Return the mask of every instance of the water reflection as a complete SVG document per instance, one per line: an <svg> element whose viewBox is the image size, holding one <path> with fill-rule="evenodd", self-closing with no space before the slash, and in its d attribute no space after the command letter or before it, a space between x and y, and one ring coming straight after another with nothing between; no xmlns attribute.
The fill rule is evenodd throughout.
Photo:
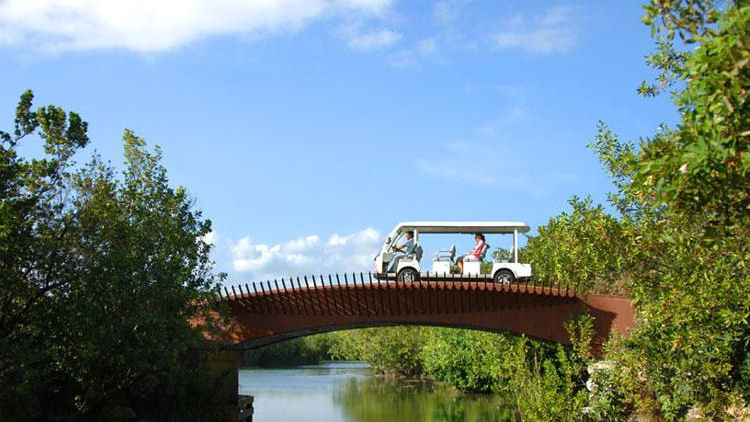
<svg viewBox="0 0 750 422"><path fill-rule="evenodd" d="M457 392L453 389L435 383L393 381L371 378L364 380L351 380L337 388L334 395L334 403L341 407L348 420L360 422L399 421L430 421L443 422L466 421L491 422L512 420L512 410L496 396L482 395L466 395Z"/></svg>
<svg viewBox="0 0 750 422"><path fill-rule="evenodd" d="M461 394L450 388L432 383L395 381L373 377L365 364L333 362L320 365L287 369L253 369L240 371L240 393L255 395L255 421L345 421L356 422L413 421L454 421L469 422L512 421L512 410L497 396Z"/></svg>

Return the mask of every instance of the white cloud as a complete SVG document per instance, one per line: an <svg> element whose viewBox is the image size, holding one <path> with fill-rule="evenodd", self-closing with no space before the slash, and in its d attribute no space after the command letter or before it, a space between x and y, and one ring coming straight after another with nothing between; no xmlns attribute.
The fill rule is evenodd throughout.
<svg viewBox="0 0 750 422"><path fill-rule="evenodd" d="M450 24L458 19L459 13L458 6L455 1L449 1L443 0L437 2L433 4L432 15L434 21L439 24L446 25Z"/></svg>
<svg viewBox="0 0 750 422"><path fill-rule="evenodd" d="M393 0L257 0L251 1L229 0L6 0L0 3L0 44L57 51L115 48L123 48L140 52L162 51L182 46L199 39L214 35L269 35L297 31L312 21L338 16L376 17L383 15ZM380 34L380 41L371 39L371 43L384 42L388 35Z"/></svg>
<svg viewBox="0 0 750 422"><path fill-rule="evenodd" d="M508 165L497 166L493 165L479 164L477 157L482 156L482 163L493 163L497 160L502 160L503 163L521 162L512 151L480 143L459 141L454 143L444 144L438 149L439 157L435 158L420 158L416 160L417 169L440 180L456 183L461 183L475 185L506 185L510 186L516 184L520 181L518 176L510 172L503 171Z"/></svg>
<svg viewBox="0 0 750 422"><path fill-rule="evenodd" d="M324 243L318 235L303 236L280 244L271 245L253 243L250 237L246 236L235 242L230 242L233 270L239 273L247 273L257 280L309 274L315 274L335 272L365 272L371 270L372 260L382 241L379 233L374 228L368 228L348 235L333 234Z"/></svg>
<svg viewBox="0 0 750 422"><path fill-rule="evenodd" d="M534 170L532 161L512 149L498 146L496 142L492 143L470 142L456 142L448 144L443 144L441 148L437 148L435 156L424 158L418 158L415 163L418 170L436 179L447 183L491 187L523 192L539 197L547 196L558 187L569 183L574 179L571 175L561 172L545 172Z"/></svg>
<svg viewBox="0 0 750 422"><path fill-rule="evenodd" d="M348 46L356 50L365 51L384 48L389 46L401 39L401 35L391 30L385 29L384 29L356 35L348 39Z"/></svg>
<svg viewBox="0 0 750 422"><path fill-rule="evenodd" d="M356 21L340 26L337 31L337 35L346 41L348 47L354 50L361 51L367 51L381 49L391 46L401 40L402 34L389 29L365 29L362 21Z"/></svg>
<svg viewBox="0 0 750 422"><path fill-rule="evenodd" d="M414 49L405 49L392 54L389 58L391 65L404 68L419 68L423 62L428 61L437 62L440 58L440 52L436 38L425 38L418 41Z"/></svg>
<svg viewBox="0 0 750 422"><path fill-rule="evenodd" d="M417 50L420 56L425 58L430 57L435 57L438 53L437 42L435 38L427 38L419 41L417 45Z"/></svg>
<svg viewBox="0 0 750 422"><path fill-rule="evenodd" d="M390 64L396 67L404 68L408 68L415 69L420 67L420 62L416 54L411 50L402 50L390 55L389 60Z"/></svg>
<svg viewBox="0 0 750 422"><path fill-rule="evenodd" d="M501 30L495 33L492 37L496 46L500 48L513 48L526 50L535 53L545 54L568 51L578 43L578 32L571 21L570 16L573 8L560 6L546 10L543 14L530 19L519 15L507 22Z"/></svg>

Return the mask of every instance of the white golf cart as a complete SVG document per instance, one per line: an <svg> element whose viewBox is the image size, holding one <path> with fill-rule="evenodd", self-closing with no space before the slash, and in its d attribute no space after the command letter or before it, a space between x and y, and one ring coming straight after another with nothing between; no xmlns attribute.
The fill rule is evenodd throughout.
<svg viewBox="0 0 750 422"><path fill-rule="evenodd" d="M531 265L518 262L518 233L525 233L530 230L529 226L520 222L403 222L397 224L385 241L375 260L375 276L381 279L404 281L428 280L439 280L449 277L453 279L459 278L493 280L497 283L511 283L530 278L532 274ZM419 243L420 235L431 234L474 234L472 233L493 234L513 234L513 245L509 259L504 262L493 262L490 274L481 274L481 264L491 246L486 242L479 261L463 262L463 272L459 274L452 274L451 267L456 258L456 249L454 244L450 249L437 251L433 259L432 270L425 272L421 271L420 262L424 251ZM413 232L414 249L410 255L400 254L396 247L399 243L403 243L403 238L408 231ZM397 264L392 265L395 259Z"/></svg>

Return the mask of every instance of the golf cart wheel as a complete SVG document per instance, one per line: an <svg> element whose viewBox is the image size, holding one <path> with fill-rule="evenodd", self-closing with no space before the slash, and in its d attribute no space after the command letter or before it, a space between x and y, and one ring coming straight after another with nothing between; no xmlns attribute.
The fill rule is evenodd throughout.
<svg viewBox="0 0 750 422"><path fill-rule="evenodd" d="M494 277L494 282L498 284L511 284L515 282L515 276L510 270L506 269L502 269L497 271Z"/></svg>
<svg viewBox="0 0 750 422"><path fill-rule="evenodd" d="M418 281L419 277L419 273L413 268L403 268L397 275L397 280L403 282L411 282Z"/></svg>

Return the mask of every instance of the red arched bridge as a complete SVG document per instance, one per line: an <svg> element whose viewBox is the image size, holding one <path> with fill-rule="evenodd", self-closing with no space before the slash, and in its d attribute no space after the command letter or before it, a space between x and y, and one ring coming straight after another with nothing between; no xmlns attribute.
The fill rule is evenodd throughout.
<svg viewBox="0 0 750 422"><path fill-rule="evenodd" d="M596 294L578 295L566 286L527 283L511 284L497 284L485 278L469 279L451 275L440 277L431 274L428 281L400 282L376 279L371 273L302 277L231 286L225 289L220 299L229 303L232 321L225 331L225 337L234 349L251 349L282 340L318 333L344 329L394 325L430 325L516 333L569 345L569 336L564 327L565 322L583 313L589 313L595 317L596 348L604 342L613 329L625 335L635 324L633 305L628 298Z"/></svg>

